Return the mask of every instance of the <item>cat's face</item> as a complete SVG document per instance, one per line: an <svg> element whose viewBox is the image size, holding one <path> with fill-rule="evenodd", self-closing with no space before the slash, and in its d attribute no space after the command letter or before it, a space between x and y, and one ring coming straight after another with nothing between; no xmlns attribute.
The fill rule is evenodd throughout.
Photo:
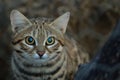
<svg viewBox="0 0 120 80"><path fill-rule="evenodd" d="M42 19L38 20L36 19L32 21L29 20L19 12L15 10L14 9L11 13L10 18L11 18L12 30L14 35L13 40L13 46L18 55L22 55L24 57L32 59L38 59L43 60L51 58L57 55L61 52L62 52L63 47L64 43L64 39L63 34L65 33L67 25L69 18L69 12L61 16L54 21L52 22L46 22L46 19Z"/></svg>
<svg viewBox="0 0 120 80"><path fill-rule="evenodd" d="M56 55L56 53L58 53L62 51L63 44L62 40L63 42L63 38L62 34L56 33L58 32L53 29L48 27L50 26L48 25L43 25L43 28L42 26L40 27L41 26L35 27L36 26L39 24L36 25L35 25L30 26L34 28L32 28L28 31L26 31L27 29L22 31L19 33L17 35L14 39L18 41L21 40L17 45L14 45L14 47L17 51L18 50L22 51L23 54L21 55L25 55L27 57L37 59L45 59L49 57L52 57L52 55ZM16 39L19 38L18 40Z"/></svg>

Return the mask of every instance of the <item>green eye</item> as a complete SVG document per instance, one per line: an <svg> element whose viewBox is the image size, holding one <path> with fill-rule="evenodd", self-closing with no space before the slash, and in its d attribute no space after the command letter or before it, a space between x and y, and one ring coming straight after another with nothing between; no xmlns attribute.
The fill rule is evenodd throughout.
<svg viewBox="0 0 120 80"><path fill-rule="evenodd" d="M46 45L51 45L55 43L55 38L53 37L49 37L47 40Z"/></svg>
<svg viewBox="0 0 120 80"><path fill-rule="evenodd" d="M35 44L35 40L30 36L28 36L25 38L25 42L30 45L34 45Z"/></svg>

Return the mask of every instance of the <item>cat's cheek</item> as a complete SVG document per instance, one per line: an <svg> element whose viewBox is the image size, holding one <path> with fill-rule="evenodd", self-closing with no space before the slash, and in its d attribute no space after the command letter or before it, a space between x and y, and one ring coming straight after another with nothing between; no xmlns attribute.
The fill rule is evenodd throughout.
<svg viewBox="0 0 120 80"><path fill-rule="evenodd" d="M22 43L21 44L21 49L26 52L31 52L31 49L32 51L34 47L33 46Z"/></svg>
<svg viewBox="0 0 120 80"><path fill-rule="evenodd" d="M39 55L36 53L35 53L32 55L34 59L39 59Z"/></svg>
<svg viewBox="0 0 120 80"><path fill-rule="evenodd" d="M62 51L63 50L63 46L59 46L58 51Z"/></svg>
<svg viewBox="0 0 120 80"><path fill-rule="evenodd" d="M13 46L15 50L20 50L20 45L16 45L14 46Z"/></svg>
<svg viewBox="0 0 120 80"><path fill-rule="evenodd" d="M43 59L47 59L48 58L48 54L46 52L42 57Z"/></svg>

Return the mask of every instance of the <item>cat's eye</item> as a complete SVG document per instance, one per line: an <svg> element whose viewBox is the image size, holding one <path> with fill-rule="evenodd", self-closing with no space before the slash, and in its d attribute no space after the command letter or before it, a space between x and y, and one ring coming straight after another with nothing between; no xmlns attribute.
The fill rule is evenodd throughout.
<svg viewBox="0 0 120 80"><path fill-rule="evenodd" d="M55 38L53 37L49 37L46 42L46 45L51 45L55 43Z"/></svg>
<svg viewBox="0 0 120 80"><path fill-rule="evenodd" d="M25 42L30 45L34 45L35 44L35 40L32 38L34 37L28 36L25 38Z"/></svg>

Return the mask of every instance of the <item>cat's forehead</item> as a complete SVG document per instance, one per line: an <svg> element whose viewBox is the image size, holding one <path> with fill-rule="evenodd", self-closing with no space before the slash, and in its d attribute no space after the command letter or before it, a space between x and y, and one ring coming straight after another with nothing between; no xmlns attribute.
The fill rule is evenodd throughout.
<svg viewBox="0 0 120 80"><path fill-rule="evenodd" d="M57 38L57 34L58 34L56 30L51 27L53 26L48 25L53 21L51 19L45 18L36 18L38 19L34 19L32 22L33 26L31 27L34 27L34 30L31 31L33 35L38 41L39 44L41 44L50 36L56 36Z"/></svg>
<svg viewBox="0 0 120 80"><path fill-rule="evenodd" d="M50 18L35 18L37 19L32 19L31 21L33 25L31 26L34 27L34 31L38 32L37 34L41 34L38 36L46 34L51 34L56 32L49 24L54 20ZM36 32L34 32L34 33L35 33Z"/></svg>
<svg viewBox="0 0 120 80"><path fill-rule="evenodd" d="M50 36L52 35L53 37L53 35L57 37L61 38L61 34L55 29L51 27L53 26L50 26L50 23L54 20L50 18L32 18L34 19L30 19L30 20L32 24L32 26L31 26L26 29L25 29L16 35L15 36L15 37L19 37L17 38L22 37L22 38L28 36L32 36L38 40L39 42L39 40L42 41L42 42Z"/></svg>
<svg viewBox="0 0 120 80"><path fill-rule="evenodd" d="M39 25L47 24L49 24L54 20L51 18L47 18L41 17L43 18L38 17L40 18L33 18L29 20L34 24Z"/></svg>

